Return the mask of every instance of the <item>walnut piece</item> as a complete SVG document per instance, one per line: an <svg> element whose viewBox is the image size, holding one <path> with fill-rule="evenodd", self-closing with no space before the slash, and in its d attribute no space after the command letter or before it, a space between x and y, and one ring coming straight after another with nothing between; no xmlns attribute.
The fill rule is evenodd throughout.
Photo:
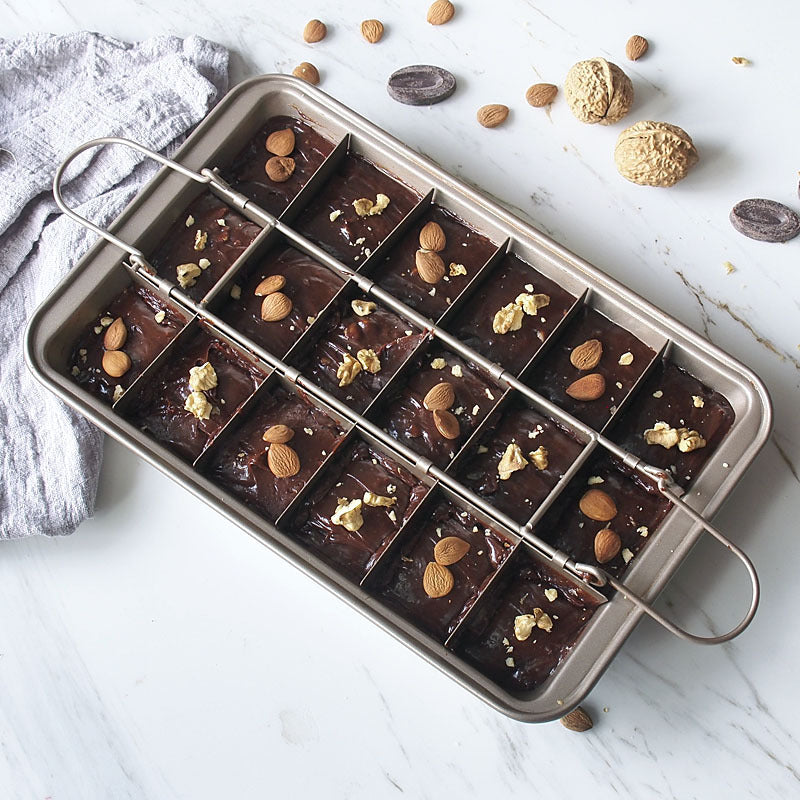
<svg viewBox="0 0 800 800"><path fill-rule="evenodd" d="M373 374L378 373L381 369L380 361L376 353L371 349L362 349L357 352L356 357L363 369Z"/></svg>
<svg viewBox="0 0 800 800"><path fill-rule="evenodd" d="M368 506L375 507L388 507L392 506L397 502L397 498L379 495L370 491L365 491L363 497L363 503Z"/></svg>
<svg viewBox="0 0 800 800"><path fill-rule="evenodd" d="M207 242L208 234L202 230L198 229L196 233L194 245L194 251L201 251L205 249Z"/></svg>
<svg viewBox="0 0 800 800"><path fill-rule="evenodd" d="M444 358L439 357L432 359L430 367L435 370L440 370L446 368L446 362Z"/></svg>
<svg viewBox="0 0 800 800"><path fill-rule="evenodd" d="M543 446L539 446L536 450L529 453L529 458L530 460L538 470L543 470L547 469L549 461L548 462L549 451Z"/></svg>
<svg viewBox="0 0 800 800"><path fill-rule="evenodd" d="M668 187L673 185L685 177L690 169L698 160L698 153L689 134L677 126L662 122L648 121L641 121L623 131L618 138L614 153L615 163L620 174L629 181L641 185Z"/></svg>
<svg viewBox="0 0 800 800"><path fill-rule="evenodd" d="M351 301L351 307L356 315L360 317L364 317L369 315L376 310L377 306L375 302L356 299L356 300Z"/></svg>
<svg viewBox="0 0 800 800"><path fill-rule="evenodd" d="M550 304L550 297L545 294L540 294L522 293L517 296L515 303L521 307L525 314L532 315L536 315L540 309Z"/></svg>
<svg viewBox="0 0 800 800"><path fill-rule="evenodd" d="M689 429L684 427L676 429L671 427L665 422L656 422L653 428L644 431L644 439L648 445L659 445L669 450L676 445L681 452L687 453L706 446L706 441L698 431Z"/></svg>
<svg viewBox="0 0 800 800"><path fill-rule="evenodd" d="M187 397L185 402L184 409L189 412L198 419L208 420L211 417L212 407L203 391L192 391Z"/></svg>
<svg viewBox="0 0 800 800"><path fill-rule="evenodd" d="M519 641L524 641L528 639L536 627L550 633L553 626L553 622L549 615L540 608L533 608L533 613L520 615L516 616L514 622L514 632L515 638Z"/></svg>
<svg viewBox="0 0 800 800"><path fill-rule="evenodd" d="M506 480L516 471L524 469L528 462L523 456L520 448L515 442L508 445L497 467L499 476L501 480Z"/></svg>
<svg viewBox="0 0 800 800"><path fill-rule="evenodd" d="M451 262L449 265L449 275L453 277L461 275L466 275L467 273L466 267L462 264Z"/></svg>
<svg viewBox="0 0 800 800"><path fill-rule="evenodd" d="M194 391L205 391L214 388L218 385L217 375L212 365L207 360L203 365L190 368L189 386Z"/></svg>
<svg viewBox="0 0 800 800"><path fill-rule="evenodd" d="M187 263L176 266L176 274L179 285L183 288L188 288L195 285L196 279L202 272L202 271L198 265L194 263Z"/></svg>
<svg viewBox="0 0 800 800"><path fill-rule="evenodd" d="M515 303L509 303L498 311L494 316L492 326L494 332L502 335L511 331L515 331L520 329L522 325L523 313L522 307Z"/></svg>
<svg viewBox="0 0 800 800"><path fill-rule="evenodd" d="M564 90L568 105L576 118L585 123L607 125L617 122L627 114L633 101L633 86L627 75L616 65L602 58L593 58L576 63L569 71L564 81Z"/></svg>
<svg viewBox="0 0 800 800"><path fill-rule="evenodd" d="M350 385L361 371L362 367L358 360L351 355L347 353L344 355L343 362L338 366L336 375L339 382L339 387Z"/></svg>
<svg viewBox="0 0 800 800"><path fill-rule="evenodd" d="M389 206L390 200L388 196L379 192L376 196L376 201L374 204L369 198L359 198L352 203L357 215L361 217L380 215L385 208Z"/></svg>
<svg viewBox="0 0 800 800"><path fill-rule="evenodd" d="M340 498L334 513L331 517L331 523L335 525L339 525L352 532L360 529L363 524L363 517L361 512L362 506L362 500L358 498L351 501L346 498Z"/></svg>

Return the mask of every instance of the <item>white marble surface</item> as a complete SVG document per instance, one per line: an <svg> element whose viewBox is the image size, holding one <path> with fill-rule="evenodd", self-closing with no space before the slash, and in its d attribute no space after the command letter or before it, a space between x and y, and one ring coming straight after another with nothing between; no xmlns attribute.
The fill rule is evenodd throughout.
<svg viewBox="0 0 800 800"><path fill-rule="evenodd" d="M425 24L426 2L288 3L271 0L225 2L0 1L3 36L93 28L131 41L158 33L206 35L234 49L234 77L290 69L302 59L315 62L324 76L321 87L463 177L505 200L508 206L752 366L767 382L776 406L776 432L717 520L752 553L763 580L763 605L751 629L733 644L709 649L679 643L650 623L641 625L585 704L597 721L592 734L573 735L556 724L529 727L496 714L118 445L107 444L96 517L67 540L5 542L0 552L0 795L4 798L96 798L343 797L483 797L786 798L800 795L796 629L800 448L796 403L800 373L800 239L781 246L756 243L734 233L726 220L731 205L746 196L768 196L797 207L800 74L795 58L800 6L778 0L650 3L573 1L461 3L455 21L438 29ZM688 180L668 191L635 187L616 175L610 153L621 125L601 129L577 123L560 97L549 113L526 106L523 91L538 79L560 83L573 61L601 54L624 65L623 44L634 31L651 38L651 54L627 70L635 82L636 102L627 122L649 118L678 123L694 136L702 161ZM717 550L702 543L663 595L662 604L688 624L708 629L699 604L721 625L737 616L743 601L742 573ZM437 62L457 73L460 89L450 101L430 109L401 108L386 96L383 80L398 65ZM513 113L505 127L488 132L474 122L475 109L486 102L507 102ZM381 17L388 29L383 43L369 47L356 32L363 16ZM330 38L311 48L298 34L312 15L329 22ZM746 56L752 66L734 66L731 56Z"/></svg>

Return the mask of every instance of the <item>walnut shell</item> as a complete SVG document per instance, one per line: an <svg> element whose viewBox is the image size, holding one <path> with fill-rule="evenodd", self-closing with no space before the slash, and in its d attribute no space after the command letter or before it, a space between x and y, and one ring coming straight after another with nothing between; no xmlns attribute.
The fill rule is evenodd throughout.
<svg viewBox="0 0 800 800"><path fill-rule="evenodd" d="M633 101L634 92L630 78L616 65L599 57L576 63L569 71L564 82L564 89L566 100L575 117L584 123L608 125L617 122L627 114Z"/></svg>
<svg viewBox="0 0 800 800"><path fill-rule="evenodd" d="M690 136L682 128L663 122L641 121L621 132L618 138L614 154L617 169L624 178L636 184L666 187L673 185L685 177L689 170L698 161L698 154Z"/></svg>

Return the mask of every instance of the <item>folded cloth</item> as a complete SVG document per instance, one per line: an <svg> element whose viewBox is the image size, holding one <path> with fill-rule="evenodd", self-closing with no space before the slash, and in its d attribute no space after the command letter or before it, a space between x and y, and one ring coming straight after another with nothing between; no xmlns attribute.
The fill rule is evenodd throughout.
<svg viewBox="0 0 800 800"><path fill-rule="evenodd" d="M155 150L171 153L227 89L228 53L223 47L198 37L158 37L132 45L85 31L65 36L33 35L14 41L0 41L0 320L0 465L0 540L33 534L68 535L93 512L102 452L102 433L38 384L23 365L23 334L26 320L49 291L97 238L58 212L51 193L52 178L59 162L80 143L101 136L129 137ZM65 176L64 199L84 216L107 227L158 167L128 148L108 147L81 154Z"/></svg>

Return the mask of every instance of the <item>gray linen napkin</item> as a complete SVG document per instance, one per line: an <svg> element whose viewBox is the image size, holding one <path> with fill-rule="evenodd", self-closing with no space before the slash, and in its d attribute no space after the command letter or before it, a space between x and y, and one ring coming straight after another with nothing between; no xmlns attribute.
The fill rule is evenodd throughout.
<svg viewBox="0 0 800 800"><path fill-rule="evenodd" d="M172 152L193 125L199 122L227 89L228 52L221 46L195 36L186 39L158 37L132 45L86 31L64 36L34 35L0 43L0 331L0 540L35 534L61 535L70 533L93 512L102 452L102 433L38 384L24 367L22 343L26 319L52 288L97 238L58 212L51 194L52 174L65 155L83 141L102 136L125 136L161 152ZM65 180L65 200L83 215L107 227L158 167L126 148L115 147L87 152L73 164Z"/></svg>

